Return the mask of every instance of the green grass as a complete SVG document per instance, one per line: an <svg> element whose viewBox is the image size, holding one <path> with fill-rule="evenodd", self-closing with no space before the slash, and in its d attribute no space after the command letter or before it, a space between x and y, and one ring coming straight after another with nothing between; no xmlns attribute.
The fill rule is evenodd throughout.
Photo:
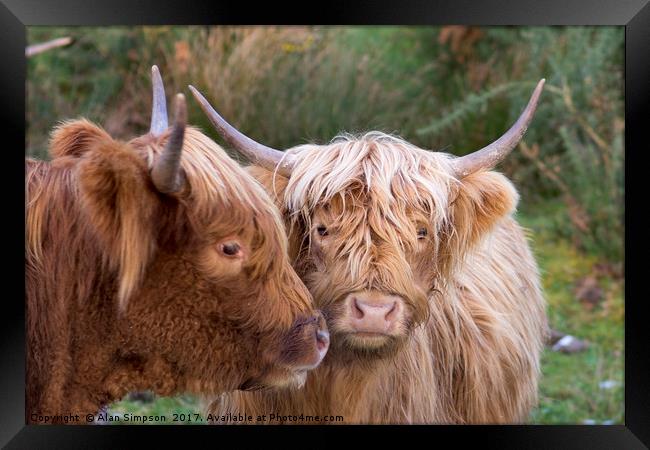
<svg viewBox="0 0 650 450"><path fill-rule="evenodd" d="M590 310L583 306L574 296L574 288L576 281L594 272L594 265L599 262L595 256L586 256L576 251L568 241L554 237L553 222L562 211L555 205L543 205L535 216L520 215L519 219L522 224L533 231L532 245L542 272L543 283L548 304L548 317L552 329L589 341L590 346L586 351L572 354L556 353L547 348L542 356L542 374L538 407L531 414L530 423L547 424L581 424L589 421L621 424L624 420L624 317L623 282L609 277L599 277L599 284L605 295L601 304ZM159 398L150 403L124 400L111 406L110 413L131 413L147 415L165 415L170 422L174 413L201 413L198 401L189 395L173 398ZM600 389L599 383L612 379L616 385L610 389Z"/></svg>
<svg viewBox="0 0 650 450"><path fill-rule="evenodd" d="M552 209L548 215L542 214L533 217L521 216L519 221L533 231L533 248L540 266L547 301L549 322L552 328L589 342L590 346L585 352L570 354L554 352L547 348L542 356L542 371L539 406L532 413L531 422L546 424L580 424L590 420L599 423L624 423L624 314L623 281L604 276L598 278L599 286L604 292L604 298L601 304L590 310L574 297L574 287L577 280L594 273L594 265L599 262L597 257L580 254L566 240L558 240L552 232L549 223L553 217ZM616 385L610 389L601 389L598 384L611 379Z"/></svg>
<svg viewBox="0 0 650 450"><path fill-rule="evenodd" d="M125 424L139 423L132 420L125 420L125 414L144 416L154 416L144 424L157 424L186 425L206 424L195 414L201 414L199 402L196 397L189 395L184 395L175 397L158 397L152 402L143 402L136 400L129 400L128 397L119 402L112 404L109 408L107 413L120 419L112 424Z"/></svg>

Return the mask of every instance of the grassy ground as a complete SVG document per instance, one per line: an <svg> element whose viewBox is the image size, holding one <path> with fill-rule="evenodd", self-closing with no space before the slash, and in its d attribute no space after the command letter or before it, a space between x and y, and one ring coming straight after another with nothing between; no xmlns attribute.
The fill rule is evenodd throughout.
<svg viewBox="0 0 650 450"><path fill-rule="evenodd" d="M548 314L551 328L589 342L589 348L582 352L567 354L556 352L547 347L542 358L542 373L539 406L531 413L530 423L549 424L624 423L624 309L622 280L606 275L599 275L596 258L578 253L570 243L553 237L549 223L554 213L531 217L522 214L518 219L527 227L533 230L533 248L542 271L543 282L548 304ZM110 412L120 414L165 415L169 422L175 413L201 413L198 401L189 395L173 398L160 398L148 403L124 400L111 406ZM574 291L577 283L589 275L596 278L603 297L600 303L592 307L586 306L576 298ZM610 387L601 388L600 383L607 381Z"/></svg>
<svg viewBox="0 0 650 450"><path fill-rule="evenodd" d="M553 238L547 226L549 218L542 214L533 218L524 216L520 217L522 223L534 231L533 248L542 271L543 282L547 300L549 321L552 328L587 341L590 347L585 351L571 354L554 352L547 348L542 358L542 377L540 387L540 404L532 414L530 422L547 424L624 423L624 315L623 280L609 275L601 275L598 270L598 259L580 254L566 241ZM595 277L603 294L603 300L597 305L590 308L577 299L574 291L577 283L586 277ZM600 382L613 381L611 388L600 388Z"/></svg>
<svg viewBox="0 0 650 450"><path fill-rule="evenodd" d="M159 397L150 402L130 399L128 397L119 402L115 403L109 407L108 414L120 418L111 424L124 424L126 425L135 423L154 424L166 424L177 425L184 424L193 425L202 424L206 423L197 419L196 414L202 414L198 399L190 395L184 395L176 397ZM126 414L142 416L152 416L152 420L136 422L132 420L127 420ZM159 417L164 417L166 421L155 421Z"/></svg>

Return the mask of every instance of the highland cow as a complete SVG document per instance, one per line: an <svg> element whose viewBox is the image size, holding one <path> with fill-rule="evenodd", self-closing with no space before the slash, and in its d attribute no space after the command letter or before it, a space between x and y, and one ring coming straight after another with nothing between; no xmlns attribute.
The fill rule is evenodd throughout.
<svg viewBox="0 0 650 450"><path fill-rule="evenodd" d="M63 123L53 133L50 145L51 162L26 159L26 273L27 359L26 422L52 421L71 414L82 418L134 390L151 390L163 396L186 392L216 394L230 390L303 384L307 371L317 366L328 349L329 339L323 316L314 309L311 296L290 265L282 220L264 189L207 136L186 124L186 104L181 93L176 98L175 124L168 128L165 93L157 67L152 68L154 87L153 114L150 133L125 143L113 139L100 127L83 119Z"/></svg>
<svg viewBox="0 0 650 450"><path fill-rule="evenodd" d="M541 80L520 118L503 136L485 148L462 157L423 150L396 137L379 132L338 137L328 145L302 145L282 152L252 141L222 119L199 92L189 87L214 125L224 138L254 164L249 170L271 193L285 218L293 264L324 313L332 336L331 348L323 363L308 375L305 388L268 392L233 392L213 401L210 411L285 416L342 415L346 423L509 423L525 421L537 398L540 355L548 326L538 270L524 231L513 217L519 194L507 178L491 169L517 145L532 119L545 80Z"/></svg>

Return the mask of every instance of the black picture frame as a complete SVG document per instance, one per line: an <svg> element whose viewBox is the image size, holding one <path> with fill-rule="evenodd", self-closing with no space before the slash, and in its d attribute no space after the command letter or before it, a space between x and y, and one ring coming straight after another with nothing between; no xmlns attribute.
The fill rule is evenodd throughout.
<svg viewBox="0 0 650 450"><path fill-rule="evenodd" d="M625 172L626 223L625 250L625 425L599 426L415 426L263 427L117 427L26 426L24 422L25 312L20 293L24 291L24 266L11 262L23 252L17 239L5 237L4 246L12 257L6 255L4 269L6 284L2 308L0 390L0 443L8 448L119 448L135 446L134 439L143 438L152 446L156 441L168 443L178 439L187 446L188 439L211 445L223 445L227 439L243 439L259 432L308 447L316 446L328 438L341 439L340 433L365 432L367 439L383 440L403 433L409 435L409 442L427 442L434 446L446 441L462 444L470 440L478 444L500 448L548 448L635 449L650 446L650 386L649 379L650 339L644 307L647 300L641 293L644 231L648 229L641 186L642 154L647 152L646 123L650 113L650 12L649 0L485 0L481 1L457 0L380 2L372 1L339 1L297 5L281 5L276 2L261 5L230 1L196 2L106 0L102 2L75 0L2 0L0 7L0 80L0 115L4 130L4 166L5 200L11 209L3 219L7 236L16 236L25 227L18 210L24 207L24 196L19 195L21 154L18 149L24 144L26 25L78 25L101 26L117 25L284 24L393 24L416 25L466 24L477 25L616 25L625 27Z"/></svg>

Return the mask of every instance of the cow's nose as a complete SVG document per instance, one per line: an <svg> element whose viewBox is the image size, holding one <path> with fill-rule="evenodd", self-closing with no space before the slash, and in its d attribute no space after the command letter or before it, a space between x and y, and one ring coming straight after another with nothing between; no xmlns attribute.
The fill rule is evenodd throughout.
<svg viewBox="0 0 650 450"><path fill-rule="evenodd" d="M401 299L397 296L369 295L362 293L358 293L350 296L348 306L349 304L350 323L356 332L373 333L379 333L383 334L391 332L399 321L402 315L403 308Z"/></svg>
<svg viewBox="0 0 650 450"><path fill-rule="evenodd" d="M316 335L316 345L322 359L327 351L329 347L330 341L330 335L326 323L325 318L319 310L317 320L318 326L315 333Z"/></svg>

